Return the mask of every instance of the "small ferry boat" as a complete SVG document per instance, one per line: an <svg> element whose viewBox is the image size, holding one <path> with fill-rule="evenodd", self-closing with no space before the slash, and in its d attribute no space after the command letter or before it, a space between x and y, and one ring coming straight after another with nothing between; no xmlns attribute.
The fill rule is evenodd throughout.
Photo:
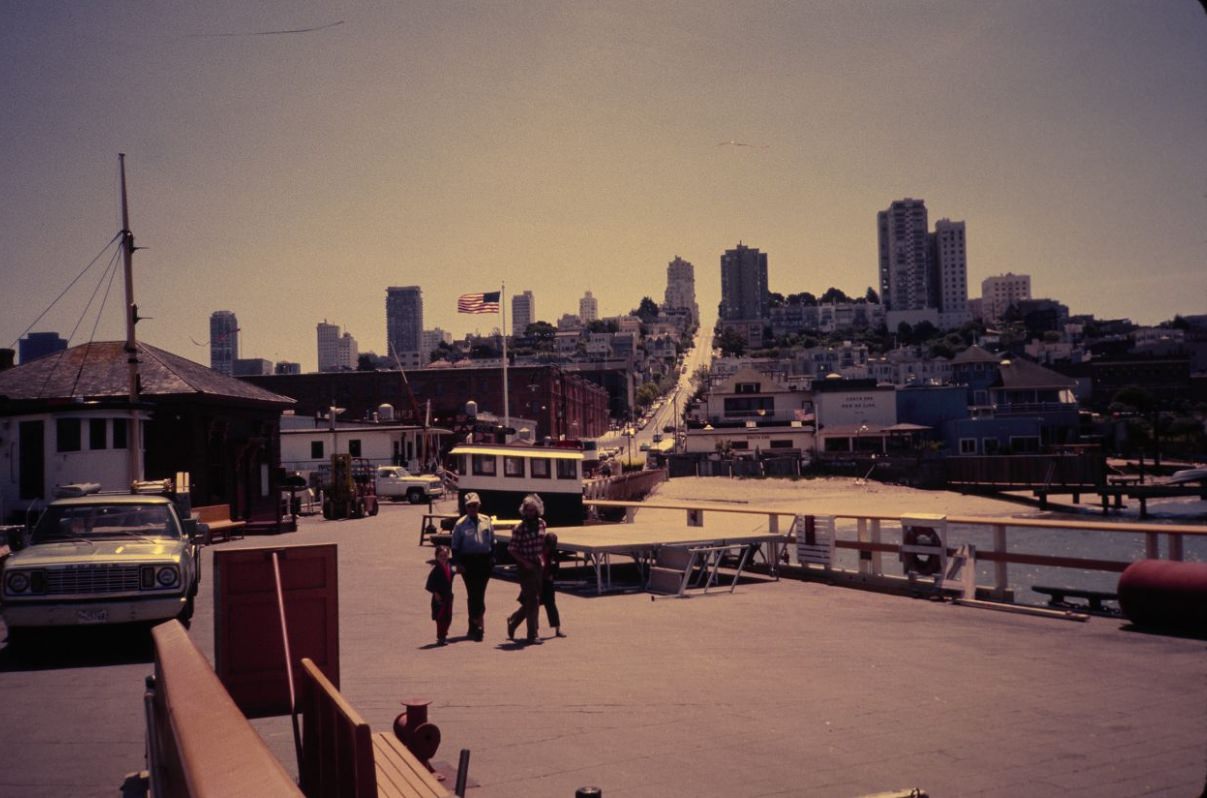
<svg viewBox="0 0 1207 798"><path fill-rule="evenodd" d="M524 496L531 493L538 494L544 502L546 522L551 526L581 525L586 517L583 502L584 468L584 454L581 450L561 447L484 444L465 444L454 447L450 454L457 487L459 512L463 512L465 494L472 491L480 495L483 513L504 518L519 518L519 504Z"/></svg>

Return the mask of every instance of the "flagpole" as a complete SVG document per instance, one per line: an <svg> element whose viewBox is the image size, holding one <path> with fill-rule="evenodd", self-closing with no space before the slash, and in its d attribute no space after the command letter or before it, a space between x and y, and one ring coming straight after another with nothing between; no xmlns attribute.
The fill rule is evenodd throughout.
<svg viewBox="0 0 1207 798"><path fill-rule="evenodd" d="M499 304L501 317L502 351L503 408L504 416L504 427L509 429L510 425L507 367L508 369L506 319L505 307L506 303L505 294L505 283L501 283L500 298ZM504 432L504 442L508 441Z"/></svg>

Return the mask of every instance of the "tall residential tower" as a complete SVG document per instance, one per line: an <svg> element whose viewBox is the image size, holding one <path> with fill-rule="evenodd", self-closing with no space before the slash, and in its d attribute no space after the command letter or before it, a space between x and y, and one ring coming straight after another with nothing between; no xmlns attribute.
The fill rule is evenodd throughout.
<svg viewBox="0 0 1207 798"><path fill-rule="evenodd" d="M427 364L430 353L422 353L423 339L423 307L422 292L420 286L387 287L386 313L387 331L387 357L397 358L403 368L416 368Z"/></svg>
<svg viewBox="0 0 1207 798"><path fill-rule="evenodd" d="M725 321L753 321L767 319L769 306L768 271L768 255L740 243L736 248L725 252L721 258L721 289L720 320Z"/></svg>
<svg viewBox="0 0 1207 798"><path fill-rule="evenodd" d="M514 295L512 299L512 336L523 336L529 325L536 321L534 296L531 290L526 290L522 293Z"/></svg>
<svg viewBox="0 0 1207 798"><path fill-rule="evenodd" d="M694 275L694 265L676 255L667 268L667 285L664 297L664 308L672 314L684 314L692 325L699 322L699 311L695 296Z"/></svg>
<svg viewBox="0 0 1207 798"><path fill-rule="evenodd" d="M238 356L238 335L239 331L237 319L233 312L226 310L212 312L210 319L210 365L212 369L228 376L232 376L234 372L234 363Z"/></svg>

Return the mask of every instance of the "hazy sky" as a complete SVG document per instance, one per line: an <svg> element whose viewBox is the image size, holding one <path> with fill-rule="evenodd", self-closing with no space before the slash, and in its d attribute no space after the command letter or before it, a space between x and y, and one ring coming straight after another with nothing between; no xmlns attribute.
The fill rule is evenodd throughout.
<svg viewBox="0 0 1207 798"><path fill-rule="evenodd" d="M117 152L126 152L132 227L142 251L135 258L140 339L207 364L208 317L219 308L239 315L242 356L315 363L315 324L325 319L345 327L365 349L384 353L386 286L420 284L427 328L487 332L495 318L455 314L458 293L532 289L539 318L555 322L590 288L606 316L630 310L646 295L662 300L666 265L676 254L694 263L700 304L716 308L720 254L740 241L769 253L770 289L784 293L839 288L858 295L876 282L876 214L896 198L923 198L931 217L966 221L970 294L989 276L1011 271L1032 274L1033 295L1058 298L1074 311L1151 323L1207 309L1207 15L1195 0L1071 0L979 2L706 2L205 2L0 2L0 346L10 346L118 230ZM33 330L77 331L72 344L88 341L95 318L80 316L108 261L104 258ZM96 339L122 338L119 282L114 284ZM314 28L310 33L223 36Z"/></svg>

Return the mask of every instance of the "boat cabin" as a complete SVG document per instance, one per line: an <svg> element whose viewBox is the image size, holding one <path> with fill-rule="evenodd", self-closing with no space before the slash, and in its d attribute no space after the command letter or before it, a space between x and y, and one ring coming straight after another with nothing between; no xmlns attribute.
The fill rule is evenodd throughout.
<svg viewBox="0 0 1207 798"><path fill-rule="evenodd" d="M545 506L545 519L549 526L579 525L583 523L585 512L583 502L583 451L565 448L466 444L455 447L450 454L452 468L456 475L459 511L463 511L465 493L478 492L482 502L482 512L503 518L519 518L519 504L525 495L534 493L540 496Z"/></svg>

